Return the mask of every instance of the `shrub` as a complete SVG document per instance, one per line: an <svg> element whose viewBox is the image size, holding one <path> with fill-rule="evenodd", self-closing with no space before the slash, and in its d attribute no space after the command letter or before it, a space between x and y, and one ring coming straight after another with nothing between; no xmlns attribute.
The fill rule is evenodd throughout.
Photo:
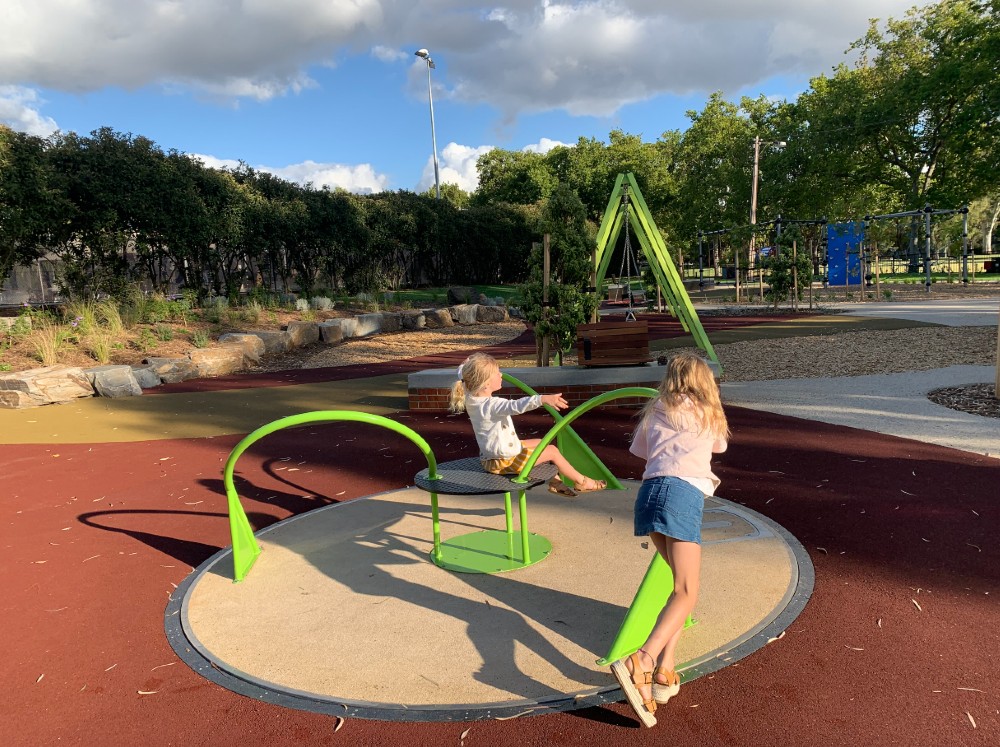
<svg viewBox="0 0 1000 747"><path fill-rule="evenodd" d="M191 343L197 348L203 348L208 346L209 342L209 337L207 333L202 330L195 330L191 335Z"/></svg>
<svg viewBox="0 0 1000 747"><path fill-rule="evenodd" d="M146 353L156 348L157 342L152 332L148 328L144 328L140 333L132 342L133 347L143 353Z"/></svg>
<svg viewBox="0 0 1000 747"><path fill-rule="evenodd" d="M109 298L96 303L94 311L97 325L105 328L110 335L115 336L121 336L124 332L125 326L120 313L118 304Z"/></svg>
<svg viewBox="0 0 1000 747"><path fill-rule="evenodd" d="M316 296L309 301L314 310L327 311L335 307L332 299L324 296Z"/></svg>
<svg viewBox="0 0 1000 747"><path fill-rule="evenodd" d="M301 312L308 311L310 307L308 299L300 299L295 300L295 309Z"/></svg>
<svg viewBox="0 0 1000 747"><path fill-rule="evenodd" d="M64 311L63 316L64 320L70 320L71 325L75 324L75 329L81 334L85 335L91 333L98 325L95 303L83 301L77 301L68 304Z"/></svg>
<svg viewBox="0 0 1000 747"><path fill-rule="evenodd" d="M97 331L87 338L84 344L86 351L99 363L103 365L110 362L110 353L113 347L113 338L109 333Z"/></svg>
<svg viewBox="0 0 1000 747"><path fill-rule="evenodd" d="M172 340L174 335L173 328L167 325L158 325L155 332L158 339L163 342L168 342Z"/></svg>
<svg viewBox="0 0 1000 747"><path fill-rule="evenodd" d="M42 364L47 366L57 364L60 353L73 337L73 331L60 326L46 322L36 327L28 339L34 355Z"/></svg>
<svg viewBox="0 0 1000 747"><path fill-rule="evenodd" d="M0 372L8 372L12 370L12 368L11 364L4 363L0 363Z"/></svg>

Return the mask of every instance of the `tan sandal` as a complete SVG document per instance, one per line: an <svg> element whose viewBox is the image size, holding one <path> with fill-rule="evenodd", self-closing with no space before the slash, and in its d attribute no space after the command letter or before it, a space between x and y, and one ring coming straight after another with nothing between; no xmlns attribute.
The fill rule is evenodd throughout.
<svg viewBox="0 0 1000 747"><path fill-rule="evenodd" d="M549 493L550 492L568 497L577 497L577 492L573 489L563 483L558 476L549 481L548 486Z"/></svg>
<svg viewBox="0 0 1000 747"><path fill-rule="evenodd" d="M625 695L628 702L645 727L652 727L657 723L654 715L657 705L654 699L644 700L637 686L653 685L652 672L642 670L638 653L633 653L630 657L633 668L632 672L628 671L625 658L619 659L611 665L611 669Z"/></svg>
<svg viewBox="0 0 1000 747"><path fill-rule="evenodd" d="M657 704L664 705L674 696L678 694L680 687L680 678L675 671L660 667L656 667L653 672L653 678L660 674L666 679L666 683L659 683L654 680L652 684L652 695L654 700Z"/></svg>
<svg viewBox="0 0 1000 747"><path fill-rule="evenodd" d="M574 489L577 493L600 491L606 489L607 485L606 481L602 480L597 480L592 478L588 478L590 487L584 487L574 484ZM585 483L586 486L589 483Z"/></svg>

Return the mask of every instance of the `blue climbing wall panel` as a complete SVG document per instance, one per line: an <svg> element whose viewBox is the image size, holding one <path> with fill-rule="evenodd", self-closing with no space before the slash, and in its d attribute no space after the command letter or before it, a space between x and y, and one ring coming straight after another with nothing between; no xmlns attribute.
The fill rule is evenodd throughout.
<svg viewBox="0 0 1000 747"><path fill-rule="evenodd" d="M848 222L827 225L828 272L830 285L858 285L862 284L860 255L861 247L864 237L864 224L860 222Z"/></svg>

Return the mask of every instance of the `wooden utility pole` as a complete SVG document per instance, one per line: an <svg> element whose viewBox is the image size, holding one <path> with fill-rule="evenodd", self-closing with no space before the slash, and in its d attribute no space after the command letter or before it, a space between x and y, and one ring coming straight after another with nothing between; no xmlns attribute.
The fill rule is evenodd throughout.
<svg viewBox="0 0 1000 747"><path fill-rule="evenodd" d="M591 314L589 323L593 324L598 322L599 318L599 308L603 294L600 288L596 288L597 276L596 243L591 250L591 278L590 283L591 287L595 288L594 292L597 302L597 304Z"/></svg>
<svg viewBox="0 0 1000 747"><path fill-rule="evenodd" d="M793 240L793 296L792 305L793 311L798 311L798 288L797 265L797 240Z"/></svg>
<svg viewBox="0 0 1000 747"><path fill-rule="evenodd" d="M547 232L543 237L543 278L542 301L542 320L548 322L549 310L550 260L550 236ZM547 367L549 364L549 335L547 334L541 338L540 357L537 365Z"/></svg>

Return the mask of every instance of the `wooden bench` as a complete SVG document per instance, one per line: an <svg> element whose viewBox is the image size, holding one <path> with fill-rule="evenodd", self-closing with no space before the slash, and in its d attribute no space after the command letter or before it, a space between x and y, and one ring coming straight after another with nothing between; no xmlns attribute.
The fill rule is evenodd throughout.
<svg viewBox="0 0 1000 747"><path fill-rule="evenodd" d="M578 365L591 367L606 366L641 365L649 362L648 325L646 321L618 321L581 325L577 326L577 343Z"/></svg>

